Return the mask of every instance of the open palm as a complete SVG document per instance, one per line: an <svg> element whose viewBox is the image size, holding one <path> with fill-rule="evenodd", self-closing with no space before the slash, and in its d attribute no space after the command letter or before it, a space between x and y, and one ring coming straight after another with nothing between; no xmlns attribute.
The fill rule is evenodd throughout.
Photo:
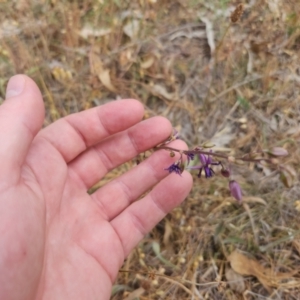
<svg viewBox="0 0 300 300"><path fill-rule="evenodd" d="M8 84L7 100L0 106L0 157L1 161L0 176L0 299L109 299L112 285L125 258L149 230L186 197L192 185L191 176L185 172L181 176L168 174L164 169L176 159L169 156L167 152L159 151L125 174L107 184L90 196L87 191L109 171L164 140L170 135L172 129L170 123L161 116L142 121L143 107L137 100L123 100L114 102L60 119L44 129L40 130L44 119L44 107L40 91L31 79L23 75L16 75ZM174 141L173 146L184 149L186 145L181 141ZM150 188L154 188L139 201L135 201Z"/></svg>

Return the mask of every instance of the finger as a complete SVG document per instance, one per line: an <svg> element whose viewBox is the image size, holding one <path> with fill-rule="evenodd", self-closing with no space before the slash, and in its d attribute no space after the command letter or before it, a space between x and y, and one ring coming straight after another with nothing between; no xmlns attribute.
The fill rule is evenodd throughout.
<svg viewBox="0 0 300 300"><path fill-rule="evenodd" d="M127 256L130 252L147 233L169 212L175 207L179 205L187 196L192 186L192 176L186 171L182 173L182 176L172 174L164 179L143 199L132 204L128 207L119 215L111 221L111 224L118 235L123 246L125 256Z"/></svg>
<svg viewBox="0 0 300 300"><path fill-rule="evenodd" d="M164 169L168 167L179 158L179 154L172 158L167 150L161 150L154 153L147 159L137 166L123 175L107 184L92 195L92 199L98 204L107 220L111 220L119 214L134 201L164 178L170 174ZM170 144L170 146L179 149L186 149L187 147L183 141L177 140Z"/></svg>
<svg viewBox="0 0 300 300"><path fill-rule="evenodd" d="M44 142L45 140L53 146L63 157L67 163L72 160L89 147L97 143L111 135L124 130L132 126L141 120L144 112L143 106L138 100L121 100L111 102L102 106L68 116L55 122L40 132L37 137L38 141Z"/></svg>
<svg viewBox="0 0 300 300"><path fill-rule="evenodd" d="M133 158L138 154L147 150L155 146L168 138L172 131L172 127L169 121L162 117L155 117L139 123L125 131L115 135L108 139L89 149L69 164L69 168L79 181L78 184L87 189L91 187L96 183L110 170L123 163L124 163Z"/></svg>
<svg viewBox="0 0 300 300"><path fill-rule="evenodd" d="M44 106L42 96L37 86L32 79L24 75L16 75L9 80L6 93L6 99L0 108L0 137L1 145L0 149L1 169L0 179L4 177L8 180L14 181L19 180L21 167L24 161L30 145L33 139L42 126L44 118ZM9 173L9 179L7 176Z"/></svg>

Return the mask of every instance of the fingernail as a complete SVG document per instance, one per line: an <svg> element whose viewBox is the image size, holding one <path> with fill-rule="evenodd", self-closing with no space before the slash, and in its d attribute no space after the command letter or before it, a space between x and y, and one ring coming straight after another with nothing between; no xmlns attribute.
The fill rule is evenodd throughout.
<svg viewBox="0 0 300 300"><path fill-rule="evenodd" d="M15 75L9 80L6 91L6 99L16 96L21 94L24 88L25 84L25 77L22 75Z"/></svg>

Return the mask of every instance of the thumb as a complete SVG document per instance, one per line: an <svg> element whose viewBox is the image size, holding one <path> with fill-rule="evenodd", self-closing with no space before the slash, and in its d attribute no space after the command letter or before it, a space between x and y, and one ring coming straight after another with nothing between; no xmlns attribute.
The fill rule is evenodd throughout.
<svg viewBox="0 0 300 300"><path fill-rule="evenodd" d="M0 107L0 142L1 140L0 155L1 166L0 175L0 181L5 178L5 181L10 180L15 182L19 179L21 167L26 157L28 150L33 139L42 126L44 117L44 108L42 96L37 86L32 79L24 75L16 75L11 78L8 83L6 93L6 99Z"/></svg>

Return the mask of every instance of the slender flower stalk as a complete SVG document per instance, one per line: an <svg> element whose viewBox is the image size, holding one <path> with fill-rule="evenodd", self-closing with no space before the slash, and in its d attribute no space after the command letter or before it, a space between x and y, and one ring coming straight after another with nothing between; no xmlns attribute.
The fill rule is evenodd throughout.
<svg viewBox="0 0 300 300"><path fill-rule="evenodd" d="M160 150L166 150L170 152L170 156L174 157L176 152L180 154L180 158L168 167L164 169L170 173L181 175L185 168L185 165L183 161L183 157L186 156L186 168L190 170L198 170L198 177L200 178L204 170L205 178L211 178L215 173L211 166L221 165L221 169L220 173L224 177L229 179L229 189L232 196L241 204L242 198L242 190L239 184L234 180L231 177L230 165L233 163L246 162L262 163L263 162L268 164L277 170L280 174L287 173L285 167L279 164L277 157L283 157L288 155L287 150L281 147L274 147L269 150L264 150L260 152L246 154L241 157L234 157L219 153L213 152L211 148L208 152L206 149L214 146L206 142L202 147L197 147L191 150L182 150L167 146L169 143L179 138L179 134L175 129L172 136L167 140L154 148L155 151ZM193 166L189 166L194 159L197 154L201 165ZM221 160L215 160L214 158L217 158Z"/></svg>
<svg viewBox="0 0 300 300"><path fill-rule="evenodd" d="M213 162L213 161L210 155L208 155L200 153L199 155L199 159L201 163L202 164L198 166L188 167L188 169L198 169L199 171L198 176L200 179L203 169L204 171L206 179L207 178L213 177L214 173L215 174L212 168L210 167L213 165L218 165L221 163L219 162Z"/></svg>

